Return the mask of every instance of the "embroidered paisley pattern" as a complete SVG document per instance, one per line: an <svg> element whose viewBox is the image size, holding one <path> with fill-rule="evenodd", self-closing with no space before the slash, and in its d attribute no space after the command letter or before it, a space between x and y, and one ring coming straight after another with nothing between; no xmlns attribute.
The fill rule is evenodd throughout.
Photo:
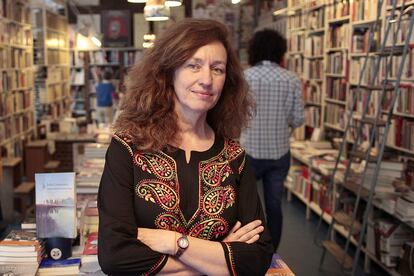
<svg viewBox="0 0 414 276"><path fill-rule="evenodd" d="M176 175L175 164L174 160L169 157L165 155L162 155L158 153L146 153L142 154L137 152L134 158L135 162L142 170L154 175L158 178L166 181L170 181L174 179Z"/></svg>
<svg viewBox="0 0 414 276"><path fill-rule="evenodd" d="M233 140L228 140L228 143L224 150L226 155L230 162L231 161L235 159L242 154L244 150L237 141Z"/></svg>
<svg viewBox="0 0 414 276"><path fill-rule="evenodd" d="M220 218L210 218L212 219L207 219L199 222L192 227L189 232L190 237L191 236L196 237L208 240L216 239L221 236L224 236L228 231L228 224L224 219Z"/></svg>
<svg viewBox="0 0 414 276"><path fill-rule="evenodd" d="M203 183L207 184L207 185L215 187L220 185L231 173L231 169L227 161L228 160L221 162L215 162L209 163L203 168L202 169L200 173L200 177L202 178Z"/></svg>
<svg viewBox="0 0 414 276"><path fill-rule="evenodd" d="M235 173L239 173L244 165L244 159L235 172L229 164L245 152L236 141L230 140L225 140L223 150L217 155L208 160L200 161L199 166L199 199L198 208L189 221L186 221L179 205L180 200L179 195L179 184L176 172L177 168L175 160L163 152L139 152L134 154L134 163L142 170L154 176L154 179L146 179L139 181L134 190L138 196L161 207L165 212L161 213L156 217L154 222L156 227L160 229L172 230L187 234L191 236L206 239L215 239L226 235L229 230L228 224L226 220L220 216L224 210L233 206L236 200L236 192L234 187L225 183L229 176Z"/></svg>
<svg viewBox="0 0 414 276"><path fill-rule="evenodd" d="M149 180L144 180L140 181L135 190L138 196L146 200L146 201L150 201L159 205L166 210L173 210L178 207L179 201L176 191L168 185L161 181L151 179Z"/></svg>
<svg viewBox="0 0 414 276"><path fill-rule="evenodd" d="M205 212L209 215L217 215L222 213L225 209L230 207L234 204L236 195L234 189L230 185L225 187L218 187L210 190L204 195L202 205Z"/></svg>
<svg viewBox="0 0 414 276"><path fill-rule="evenodd" d="M185 228L182 223L180 218L174 213L164 213L159 215L158 215L155 221L155 224L158 229L170 230L175 231L182 233L186 233Z"/></svg>

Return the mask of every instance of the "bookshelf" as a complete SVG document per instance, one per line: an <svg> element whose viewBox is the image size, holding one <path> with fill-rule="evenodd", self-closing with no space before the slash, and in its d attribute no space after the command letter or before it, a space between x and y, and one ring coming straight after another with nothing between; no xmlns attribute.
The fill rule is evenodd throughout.
<svg viewBox="0 0 414 276"><path fill-rule="evenodd" d="M22 156L23 145L34 135L35 128L34 113L34 88L32 56L33 52L33 39L31 27L30 1L21 0L17 1L3 0L0 3L0 68L1 72L0 101L0 140L1 156L6 157L17 157Z"/></svg>
<svg viewBox="0 0 414 276"><path fill-rule="evenodd" d="M342 139L348 112L352 109L354 113L352 124L358 126L363 106L372 87L367 85L373 77L374 59L378 52L382 36L384 35L386 18L391 14L391 1L386 1L380 12L379 26L375 24L378 1L370 0L364 1L360 0L346 1L341 0L311 1L290 0L286 10L274 11L274 22L284 14L287 22L287 38L289 42L287 57L287 67L301 77L306 120L304 139L310 139L313 129L321 128L326 140L335 141ZM414 48L414 37L406 37L409 15L403 15L401 32L392 31L398 37L397 48L392 57L391 80L394 78L401 60L402 46L405 40L410 39L410 54L407 58L406 66L390 129L387 139L387 153L402 162L410 162L414 156L414 138L411 134L414 130L414 78L413 74ZM336 184L330 188L328 184L329 170L320 169L327 160L321 160L317 156L307 155L307 151L296 150L292 146L292 167L285 185L288 191L288 199L295 196L306 205L306 218L310 217L311 213L321 214L321 209L326 210L323 219L329 223L332 217L337 185L341 185L341 174L335 177ZM405 221L389 206L398 201L399 195L393 197L374 201L373 217L385 217L414 231L414 223ZM367 245L362 249L365 254L365 270L369 272L369 264L372 260L391 275L400 275L387 258L381 260L372 251L367 237ZM358 100L356 106L351 106L352 98L355 94L366 52L368 52L368 66L361 82L361 89L356 96ZM378 94L373 93L369 103L368 115L374 115L379 99ZM368 138L372 129L367 124L364 129L360 144L368 143ZM384 117L389 108L391 98L389 93L382 102L382 110ZM368 46L368 35L371 27L375 31L373 45ZM385 78L385 67L382 63L377 85ZM354 142L356 134L351 130L346 140L350 145ZM344 236L349 233L344 229L335 225L336 232ZM350 198L354 196L355 187L347 187ZM414 1L405 1L406 10L412 8ZM405 184L413 189L412 181L407 178ZM345 207L352 211L352 204ZM386 45L391 49L391 41ZM398 1L400 7L404 1ZM411 165L407 165L407 174ZM372 228L367 230L373 232Z"/></svg>
<svg viewBox="0 0 414 276"><path fill-rule="evenodd" d="M32 9L34 44L34 63L36 67L35 85L36 95L36 113L38 121L45 120L55 121L67 115L71 103L69 85L69 56L68 23L67 10L65 1L59 0L35 0L32 4Z"/></svg>
<svg viewBox="0 0 414 276"><path fill-rule="evenodd" d="M75 103L72 109L72 114L82 116L86 115L88 122L96 120L96 100L95 85L102 80L103 74L107 69L113 73L113 81L118 93L123 93L125 89L124 86L124 79L129 68L141 59L143 50L131 47L118 47L108 48L84 49L72 49L70 58L71 70L71 88L72 98Z"/></svg>

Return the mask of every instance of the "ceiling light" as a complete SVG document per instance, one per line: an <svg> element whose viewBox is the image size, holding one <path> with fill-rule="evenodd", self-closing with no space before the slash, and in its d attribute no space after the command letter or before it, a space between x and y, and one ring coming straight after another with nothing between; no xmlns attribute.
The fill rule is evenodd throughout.
<svg viewBox="0 0 414 276"><path fill-rule="evenodd" d="M127 0L127 2L134 3L145 3L148 1L146 0Z"/></svg>
<svg viewBox="0 0 414 276"><path fill-rule="evenodd" d="M168 20L170 15L170 11L169 7L165 6L163 0L148 0L144 8L144 15L146 20L149 21L164 21Z"/></svg>

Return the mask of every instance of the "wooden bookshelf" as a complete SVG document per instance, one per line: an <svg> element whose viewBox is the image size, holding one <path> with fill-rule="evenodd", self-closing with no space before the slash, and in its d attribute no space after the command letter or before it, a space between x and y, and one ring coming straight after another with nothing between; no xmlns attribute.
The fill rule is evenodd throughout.
<svg viewBox="0 0 414 276"><path fill-rule="evenodd" d="M1 155L11 157L21 157L24 144L33 136L35 128L34 111L34 88L32 56L33 52L33 39L31 27L30 1L19 0L21 1L2 0L0 3L0 65L1 75L0 98L0 147L2 151Z"/></svg>
<svg viewBox="0 0 414 276"><path fill-rule="evenodd" d="M36 96L36 109L38 121L45 120L53 121L61 119L68 114L71 102L69 84L70 69L69 59L70 53L68 37L68 23L67 10L65 1L59 0L45 1L47 0L35 0L32 4L34 43L34 62L36 66L36 76L35 80Z"/></svg>
<svg viewBox="0 0 414 276"><path fill-rule="evenodd" d="M285 183L288 201L291 201L293 195L305 205L305 213L306 219L311 219L313 213L320 216L322 212L322 208L324 208L323 220L327 223L330 223L332 219L332 209L329 208L333 202L332 195L336 193L335 185L332 190L328 189L326 177L329 177L329 173L323 171L318 167L312 165L312 157L305 154L299 150L292 149L292 164L291 169ZM370 268L369 265L371 261L375 262L385 271L391 275L400 275L394 268L388 267L381 262L377 257L368 250L367 246L363 246L362 251L365 255L365 265L364 269L368 272ZM376 211L386 212L389 215L399 219L395 214L385 209L379 201L374 201L374 206ZM349 231L340 225L335 223L334 227L337 233L346 238ZM414 229L414 225L400 220L400 223ZM351 237L351 243L356 246L357 242L355 237ZM342 182L339 176L335 181L339 184ZM320 207L323 202L325 203L324 207Z"/></svg>
<svg viewBox="0 0 414 276"><path fill-rule="evenodd" d="M386 18L391 12L390 1L385 1L380 13L380 21L375 30L374 43L368 48L368 39L369 29L375 26L377 0L358 1L333 0L309 1L288 1L287 9L276 12L276 16L285 15L287 24L286 32L289 43L286 66L301 77L306 120L304 138L309 139L313 128L320 126L327 139L343 137L347 114L351 109L352 97L357 93L357 104L353 107L354 113L351 124L359 125L363 106L368 94L372 94L367 115L374 115L379 102L378 93L372 93L384 78L384 66L382 65L374 88L368 85L373 77L374 59L377 55L381 40L384 34ZM335 177L336 183L329 191L323 179L324 175L317 168L313 168L310 159L304 159L302 154L296 154L292 151L292 166L301 166L304 170L295 172L301 174L308 174L307 179L289 174L286 186L289 197L295 196L306 205L306 218L313 212L320 215L322 207L327 211L322 218L329 223L334 202L334 198L340 178ZM388 149L396 155L414 157L414 123L414 78L411 64L407 60L400 88L400 93L396 103L386 145ZM401 48L406 38L410 39L410 56L406 58L414 61L414 37L407 38L403 35L408 25L408 16L402 20L402 31L390 30L398 36L397 46ZM365 254L365 270L369 272L369 264L372 260L391 275L399 275L394 268L389 268L365 247L361 248ZM377 201L373 213L390 216L413 229L413 224L404 222ZM401 51L397 49L392 58L393 67L389 78L391 87L401 59ZM360 91L356 92L363 62L367 56L369 60L366 71L361 82ZM364 129L360 144L368 139L371 130L368 125ZM381 113L385 115L389 109L389 95L383 102ZM351 128L346 139L349 143L354 143L355 134ZM346 236L347 232L344 228L340 229L335 225L336 232ZM326 198L320 202L313 200L314 195ZM414 1L405 1L406 7L414 6ZM328 202L328 206L321 207L321 202ZM391 40L386 44L391 49ZM315 123L317 117L320 121L319 125ZM323 26L316 24L323 20ZM317 72L317 68L321 68L321 73ZM313 45L320 45L316 50ZM350 196L354 192L349 190ZM289 173L295 173L294 169ZM320 84L320 89L316 88Z"/></svg>
<svg viewBox="0 0 414 276"><path fill-rule="evenodd" d="M85 116L89 122L96 120L96 100L95 85L102 80L104 71L109 69L113 74L113 83L119 93L123 93L125 89L124 84L124 79L129 68L141 59L143 50L131 47L115 47L111 48L107 47L106 48L84 49L72 49L71 54L71 92L74 103L72 111L73 115Z"/></svg>

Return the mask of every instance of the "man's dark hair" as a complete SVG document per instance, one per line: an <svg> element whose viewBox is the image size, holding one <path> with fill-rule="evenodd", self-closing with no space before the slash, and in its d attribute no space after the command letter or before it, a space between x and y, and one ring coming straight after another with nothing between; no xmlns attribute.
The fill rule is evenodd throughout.
<svg viewBox="0 0 414 276"><path fill-rule="evenodd" d="M258 63L264 60L272 61L278 63L280 63L287 49L287 42L285 38L278 32L274 30L269 29L265 29L255 33L255 34L249 43L248 54L249 58L248 59L249 65L253 66Z"/></svg>
<svg viewBox="0 0 414 276"><path fill-rule="evenodd" d="M111 80L112 78L112 72L108 70L105 70L103 75L103 79L106 80Z"/></svg>

